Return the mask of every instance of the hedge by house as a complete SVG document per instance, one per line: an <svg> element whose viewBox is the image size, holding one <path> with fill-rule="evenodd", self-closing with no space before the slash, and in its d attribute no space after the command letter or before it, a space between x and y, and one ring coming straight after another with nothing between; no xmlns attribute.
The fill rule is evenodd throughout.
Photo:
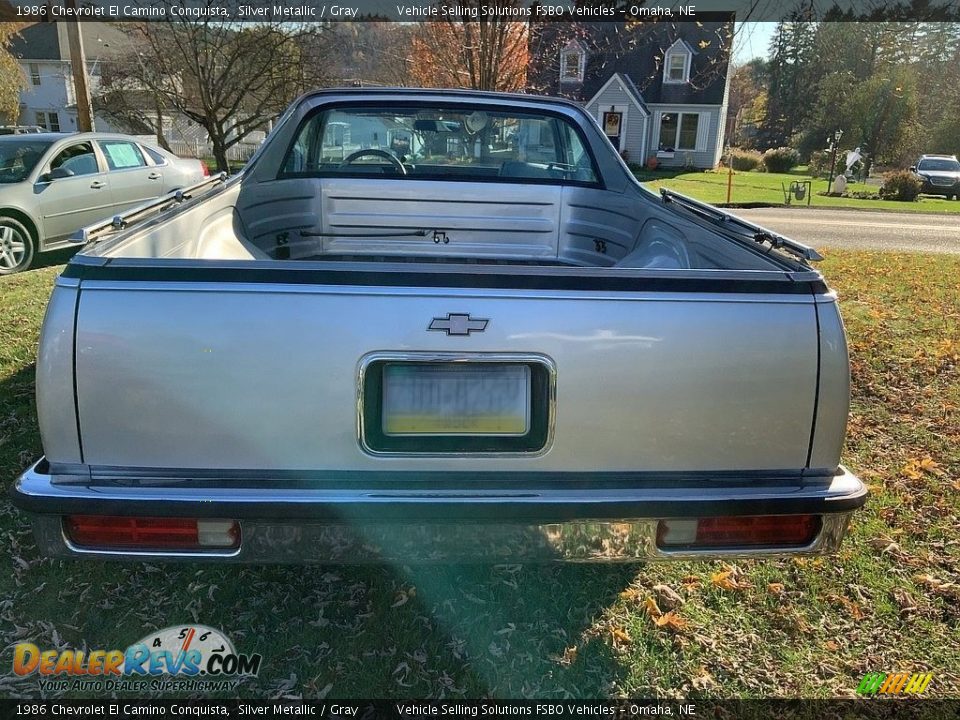
<svg viewBox="0 0 960 720"><path fill-rule="evenodd" d="M912 173L908 171L895 171L887 175L879 192L880 197L887 200L908 201L915 201L919 195L922 185L921 181Z"/></svg>
<svg viewBox="0 0 960 720"><path fill-rule="evenodd" d="M796 150L788 147L781 147L768 149L763 155L763 164L768 172L777 173L786 173L799 163L799 155Z"/></svg>
<svg viewBox="0 0 960 720"><path fill-rule="evenodd" d="M733 170L742 171L751 171L757 168L762 163L762 155L758 151L738 148L732 148L728 155L728 161Z"/></svg>

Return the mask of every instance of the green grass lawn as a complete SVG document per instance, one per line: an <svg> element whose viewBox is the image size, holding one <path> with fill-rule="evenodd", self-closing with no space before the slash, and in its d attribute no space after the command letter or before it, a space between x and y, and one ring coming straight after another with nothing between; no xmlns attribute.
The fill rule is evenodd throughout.
<svg viewBox="0 0 960 720"><path fill-rule="evenodd" d="M713 171L701 171L676 174L664 172L635 171L635 175L650 189L656 191L663 187L688 195L696 199L714 204L727 202L728 172L724 169ZM830 197L816 194L827 190L827 179L814 179L813 184L812 207L851 208L905 212L940 213L960 213L960 202L932 196L923 196L916 202L903 202L884 200L862 200L854 198ZM789 189L791 181L811 180L810 176L795 171L787 174L750 172L734 172L732 183L731 204L755 203L784 204L782 185ZM849 183L848 192L877 192L879 186L866 184ZM799 201L793 200L792 206L806 207L806 199Z"/></svg>
<svg viewBox="0 0 960 720"><path fill-rule="evenodd" d="M242 651L264 654L260 677L240 690L249 697L524 697L662 696L666 697L851 696L864 672L923 671L935 673L927 696L960 696L960 303L960 257L829 251L821 268L840 295L851 343L853 388L852 415L844 461L871 485L870 499L838 556L813 559L639 565L631 567L214 567L191 564L68 562L40 558L23 516L0 499L0 544L8 571L0 577L1 696L36 696L36 679L18 680L9 672L13 643L26 640L45 647L123 648L157 627L194 621L224 629ZM0 472L8 485L41 451L32 396L37 333L57 266L0 280ZM659 585L670 587L682 600L670 622L658 627L649 613Z"/></svg>

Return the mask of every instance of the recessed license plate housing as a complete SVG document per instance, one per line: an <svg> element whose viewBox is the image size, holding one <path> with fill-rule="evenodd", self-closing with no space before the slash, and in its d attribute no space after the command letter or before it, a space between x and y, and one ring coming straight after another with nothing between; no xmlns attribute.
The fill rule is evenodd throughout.
<svg viewBox="0 0 960 720"><path fill-rule="evenodd" d="M358 425L361 444L366 451L378 454L538 454L546 450L552 434L554 414L556 372L552 361L542 356L503 354L457 354L380 353L363 358L360 365L359 382ZM500 433L493 431L480 434L459 434L455 432L429 432L387 433L384 428L385 372L389 366L392 372L403 366L447 369L456 375L457 368L523 368L529 382L526 430Z"/></svg>

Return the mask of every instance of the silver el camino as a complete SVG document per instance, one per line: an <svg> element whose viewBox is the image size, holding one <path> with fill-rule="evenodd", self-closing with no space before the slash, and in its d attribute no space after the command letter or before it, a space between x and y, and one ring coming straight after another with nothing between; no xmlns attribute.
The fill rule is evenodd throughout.
<svg viewBox="0 0 960 720"><path fill-rule="evenodd" d="M316 563L387 560L600 561L818 553L836 550L866 493L863 484L839 464L849 408L848 353L835 295L811 264L816 251L684 196L644 190L582 107L561 100L475 92L362 89L318 91L295 101L241 176L188 189L82 231L85 246L58 279L45 320L37 365L37 400L45 456L15 484L14 502L31 516L40 545L49 555L100 558Z"/></svg>

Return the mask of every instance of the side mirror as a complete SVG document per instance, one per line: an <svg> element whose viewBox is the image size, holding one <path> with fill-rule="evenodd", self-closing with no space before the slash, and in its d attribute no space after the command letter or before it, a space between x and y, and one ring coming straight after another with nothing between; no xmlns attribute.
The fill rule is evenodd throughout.
<svg viewBox="0 0 960 720"><path fill-rule="evenodd" d="M48 182L59 179L63 179L75 176L73 171L63 167L58 167L40 176L41 181Z"/></svg>
<svg viewBox="0 0 960 720"><path fill-rule="evenodd" d="M917 169L916 166L910 166L909 170L912 172L916 173Z"/></svg>

